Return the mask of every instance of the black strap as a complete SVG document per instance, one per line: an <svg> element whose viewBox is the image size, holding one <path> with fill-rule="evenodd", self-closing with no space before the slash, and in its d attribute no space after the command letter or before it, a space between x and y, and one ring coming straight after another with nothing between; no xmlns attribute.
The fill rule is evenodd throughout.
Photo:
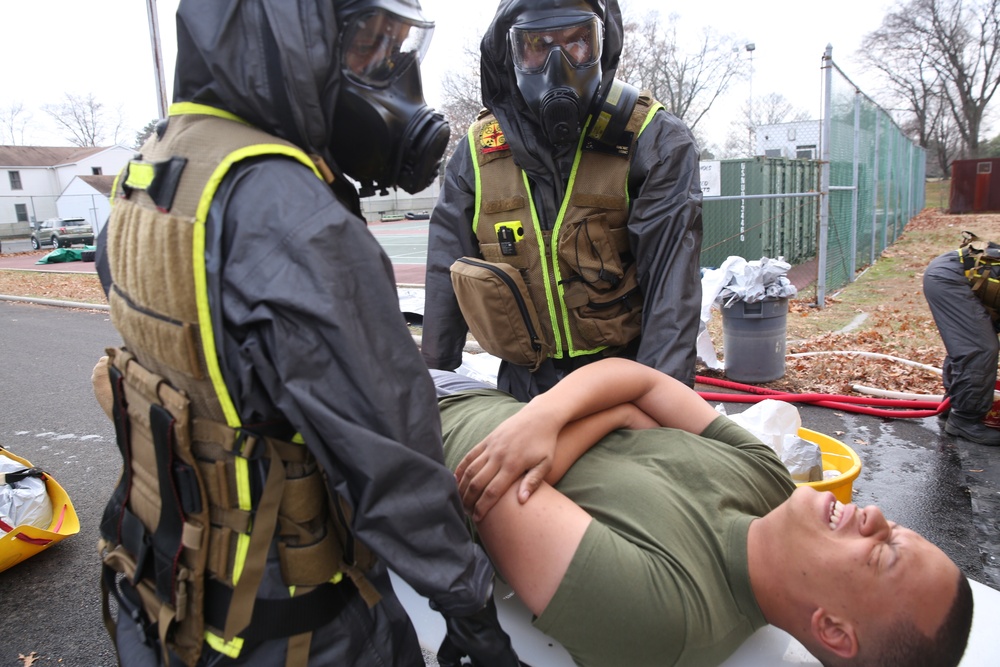
<svg viewBox="0 0 1000 667"><path fill-rule="evenodd" d="M127 405L124 395L124 379L121 370L110 364L108 368L113 398L112 415L115 427L117 445L123 459L123 469L119 482L105 508L100 527L100 532L103 538L115 543L121 543L121 522L131 485L131 456Z"/></svg>
<svg viewBox="0 0 1000 667"><path fill-rule="evenodd" d="M339 584L324 584L299 597L284 599L269 599L259 598L255 600L250 625L238 635L250 644L269 640L283 638L314 631L333 621L352 598L358 595L357 587L345 576ZM206 581L205 624L218 629L224 627L233 590L212 577Z"/></svg>
<svg viewBox="0 0 1000 667"><path fill-rule="evenodd" d="M153 403L150 407L150 423L157 466L157 472L161 503L160 514L155 532L151 535L154 558L154 574L157 596L162 600L174 605L174 581L177 561L182 548L182 537L184 521L182 506L172 473L173 466L174 418L163 406Z"/></svg>
<svg viewBox="0 0 1000 667"><path fill-rule="evenodd" d="M44 480L46 475L44 471L36 467L30 467L1 474L0 475L0 483L12 484L23 480L30 477L36 477Z"/></svg>

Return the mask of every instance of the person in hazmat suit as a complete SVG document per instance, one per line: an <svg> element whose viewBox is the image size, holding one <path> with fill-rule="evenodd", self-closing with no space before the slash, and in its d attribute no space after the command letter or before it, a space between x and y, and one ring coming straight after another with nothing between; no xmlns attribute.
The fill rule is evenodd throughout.
<svg viewBox="0 0 1000 667"><path fill-rule="evenodd" d="M928 265L923 277L923 291L946 350L942 368L944 389L951 403L949 409L939 415L945 419L943 429L950 435L988 446L1000 446L1000 431L984 422L994 403L1000 345L997 335L1000 327L1000 245L980 238L970 232L963 232L964 242L960 248L938 255Z"/></svg>
<svg viewBox="0 0 1000 667"><path fill-rule="evenodd" d="M701 295L699 260L702 238L699 150L689 129L647 93L615 78L623 41L622 19L617 0L503 0L481 43L482 111L447 164L443 187L430 219L422 352L429 367L448 371L460 365L468 331L485 350L501 358L498 387L524 401L544 391L575 368L607 356L629 357L693 386Z"/></svg>
<svg viewBox="0 0 1000 667"><path fill-rule="evenodd" d="M446 121L424 104L418 65L433 29L415 0L182 0L177 11L178 54L170 112L116 180L111 215L99 244L99 272L108 295L113 323L125 343L95 368L95 392L107 394L124 463L121 479L100 524L105 616L122 665L424 665L414 629L390 586L389 567L441 612L448 626L438 662L457 666L464 655L485 666L516 667L517 659L495 616L492 565L468 534L453 475L444 467L434 388L398 306L391 265L362 218L354 179L365 192L398 186L413 193L426 187L437 173L449 132Z"/></svg>

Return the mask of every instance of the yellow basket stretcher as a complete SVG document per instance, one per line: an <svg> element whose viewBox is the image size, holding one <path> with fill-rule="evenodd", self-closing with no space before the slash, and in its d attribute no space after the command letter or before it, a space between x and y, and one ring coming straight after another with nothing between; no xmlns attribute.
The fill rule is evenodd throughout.
<svg viewBox="0 0 1000 667"><path fill-rule="evenodd" d="M61 485L46 472L44 480L47 492L52 503L53 519L47 530L29 525L16 526L9 532L0 537L0 573L62 540L79 532L80 526L78 516L68 495ZM33 467L30 462L0 447L0 453L28 468Z"/></svg>

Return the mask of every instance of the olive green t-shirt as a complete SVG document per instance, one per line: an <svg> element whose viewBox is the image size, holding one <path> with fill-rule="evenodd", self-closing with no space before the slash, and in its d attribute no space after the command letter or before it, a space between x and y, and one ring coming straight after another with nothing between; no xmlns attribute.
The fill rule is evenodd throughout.
<svg viewBox="0 0 1000 667"><path fill-rule="evenodd" d="M752 594L747 566L747 534L750 522L783 502L796 487L773 450L727 418L720 416L700 435L664 428L639 431L617 431L605 437L573 465L556 487L594 517L553 599L534 623L542 631L559 641L580 666L714 666L724 661L749 635L766 622ZM523 405L500 391L479 390L456 394L440 400L446 462L453 470L467 451Z"/></svg>

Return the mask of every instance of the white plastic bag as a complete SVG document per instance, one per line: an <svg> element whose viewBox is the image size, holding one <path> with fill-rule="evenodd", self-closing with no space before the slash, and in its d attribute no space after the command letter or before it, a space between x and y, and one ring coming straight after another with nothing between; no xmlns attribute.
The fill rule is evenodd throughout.
<svg viewBox="0 0 1000 667"><path fill-rule="evenodd" d="M798 431L801 426L801 419L797 408L788 403L771 399L765 399L753 405L742 413L730 415L730 419L749 431L774 449L787 468L793 480L797 482L819 481L823 479L821 448L815 443L804 440L798 436Z"/></svg>
<svg viewBox="0 0 1000 667"><path fill-rule="evenodd" d="M52 522L52 506L44 480L36 477L27 477L11 484L0 484L0 521L11 527L29 525L47 530ZM0 454L0 475L22 470L25 466L20 463ZM7 532L0 528L0 534Z"/></svg>

